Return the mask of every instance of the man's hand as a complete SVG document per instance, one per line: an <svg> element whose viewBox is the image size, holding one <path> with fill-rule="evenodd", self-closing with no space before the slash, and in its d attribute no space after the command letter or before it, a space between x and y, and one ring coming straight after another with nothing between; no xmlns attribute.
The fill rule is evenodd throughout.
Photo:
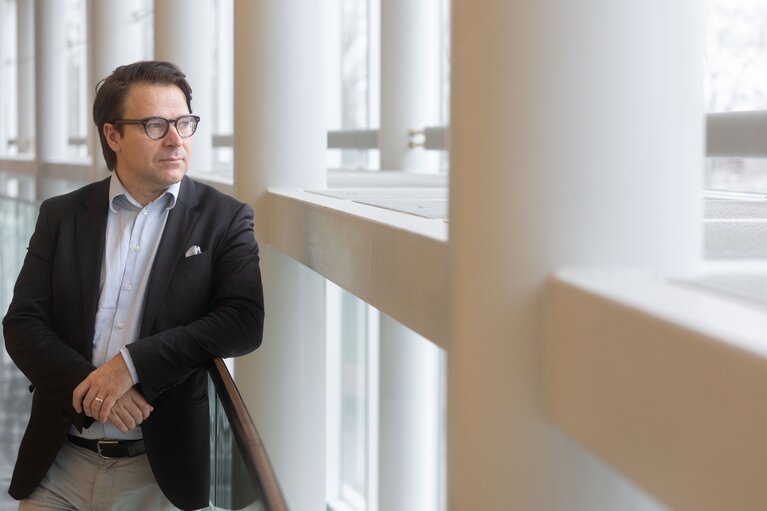
<svg viewBox="0 0 767 511"><path fill-rule="evenodd" d="M78 413L82 412L100 422L105 423L116 401L126 393L133 385L130 374L121 354L119 354L89 374L73 391L73 407Z"/></svg>
<svg viewBox="0 0 767 511"><path fill-rule="evenodd" d="M143 395L133 386L122 396L115 403L108 418L109 422L122 432L126 433L137 426L143 423L154 409L145 399Z"/></svg>

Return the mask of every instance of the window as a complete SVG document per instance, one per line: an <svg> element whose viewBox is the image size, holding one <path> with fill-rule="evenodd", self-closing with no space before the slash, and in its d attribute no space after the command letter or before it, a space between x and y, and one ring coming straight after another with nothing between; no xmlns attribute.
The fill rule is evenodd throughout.
<svg viewBox="0 0 767 511"><path fill-rule="evenodd" d="M67 63L68 111L69 159L83 159L88 157L87 133L90 121L87 92L91 89L87 85L88 76L87 69L88 62L87 58L86 21L86 6L84 0L67 0L65 25L66 35L66 47L64 54Z"/></svg>
<svg viewBox="0 0 767 511"><path fill-rule="evenodd" d="M359 132L376 128L378 122L378 106L380 99L377 93L377 71L379 60L377 40L379 19L376 0L336 0L330 3L327 25L328 42L327 40L328 80L327 86L328 104L327 118L329 130L339 132ZM344 148L331 149L328 153L328 168L338 168L370 169L378 167L378 150L370 143L344 143Z"/></svg>
<svg viewBox="0 0 767 511"><path fill-rule="evenodd" d="M373 509L375 497L377 430L377 403L378 314L375 309L328 281L327 286L328 330L328 444L328 496L331 506L338 509L362 511Z"/></svg>
<svg viewBox="0 0 767 511"><path fill-rule="evenodd" d="M233 152L231 133L233 133L233 35L233 0L214 0L214 7L215 25L214 32L214 53L213 64L215 68L212 87L213 97L213 116L211 120L213 128L213 167L214 173L232 178Z"/></svg>
<svg viewBox="0 0 767 511"><path fill-rule="evenodd" d="M448 162L443 142L445 126L449 123L450 21L450 0L422 0L413 4L403 4L393 7L378 0L331 0L328 5L326 52L326 99L329 134L328 168L405 170L426 173L446 172ZM419 155L408 165L391 164L403 158L387 156L393 151ZM402 30L397 24L412 17L418 18L412 22L419 30ZM381 141L396 137L394 147ZM404 10L394 14L388 10L397 8ZM406 120L412 125L399 125Z"/></svg>
<svg viewBox="0 0 767 511"><path fill-rule="evenodd" d="M705 107L707 112L763 111L767 116L767 3L759 0L706 0L705 5ZM708 158L706 165L706 187L710 189L744 192L767 193L767 159L730 157L726 158Z"/></svg>

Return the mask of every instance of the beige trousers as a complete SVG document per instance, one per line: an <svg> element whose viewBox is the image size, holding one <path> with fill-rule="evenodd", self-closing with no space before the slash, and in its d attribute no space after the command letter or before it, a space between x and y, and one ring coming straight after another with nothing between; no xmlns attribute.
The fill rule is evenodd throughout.
<svg viewBox="0 0 767 511"><path fill-rule="evenodd" d="M164 496L156 482L150 468L146 454L131 458L111 459L104 459L90 450L65 442L50 469L40 484L30 496L19 503L19 511L65 510L78 511L168 511L177 509Z"/></svg>

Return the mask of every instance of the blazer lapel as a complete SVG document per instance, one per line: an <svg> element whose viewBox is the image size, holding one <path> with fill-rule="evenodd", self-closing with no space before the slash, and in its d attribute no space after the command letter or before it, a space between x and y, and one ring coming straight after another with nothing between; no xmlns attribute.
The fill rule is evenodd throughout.
<svg viewBox="0 0 767 511"><path fill-rule="evenodd" d="M181 183L178 199L174 208L170 210L159 246L153 263L147 290L140 333L140 337L145 337L149 335L164 301L165 292L179 262L184 256L187 242L200 213L196 208L198 202L193 182L185 176Z"/></svg>
<svg viewBox="0 0 767 511"><path fill-rule="evenodd" d="M92 191L84 200L84 207L76 216L76 248L79 265L79 274L83 295L83 310L84 314L83 323L88 329L79 350L90 360L92 355L91 343L93 338L96 314L98 305L100 281L106 231L108 208L109 177L96 184Z"/></svg>

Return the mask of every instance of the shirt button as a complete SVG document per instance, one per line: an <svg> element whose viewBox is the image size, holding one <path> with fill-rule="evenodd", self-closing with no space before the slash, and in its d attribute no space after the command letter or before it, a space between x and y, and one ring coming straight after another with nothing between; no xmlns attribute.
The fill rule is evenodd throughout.
<svg viewBox="0 0 767 511"><path fill-rule="evenodd" d="M140 246L139 245L135 245L133 248L134 252L138 252L140 250Z"/></svg>
<svg viewBox="0 0 767 511"><path fill-rule="evenodd" d="M142 210L142 214L146 215L148 214L148 210L146 208Z"/></svg>
<svg viewBox="0 0 767 511"><path fill-rule="evenodd" d="M122 329L124 328L124 324L123 323L119 323L116 325L118 329Z"/></svg>
<svg viewBox="0 0 767 511"><path fill-rule="evenodd" d="M132 291L132 284L127 284L126 289L130 291L131 289Z"/></svg>

